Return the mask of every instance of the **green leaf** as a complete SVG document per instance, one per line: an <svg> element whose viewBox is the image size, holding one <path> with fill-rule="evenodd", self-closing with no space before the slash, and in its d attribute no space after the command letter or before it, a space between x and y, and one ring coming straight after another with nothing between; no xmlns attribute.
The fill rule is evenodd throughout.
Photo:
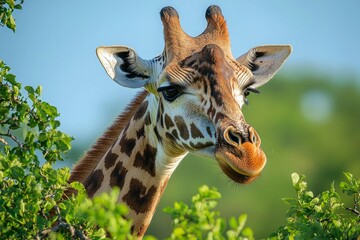
<svg viewBox="0 0 360 240"><path fill-rule="evenodd" d="M322 212L322 208L321 205L315 205L314 208L316 212Z"/></svg>
<svg viewBox="0 0 360 240"><path fill-rule="evenodd" d="M61 203L58 204L58 207L63 210L66 210L66 205L65 204L61 202Z"/></svg>
<svg viewBox="0 0 360 240"><path fill-rule="evenodd" d="M24 213L26 209L25 208L25 204L23 200L20 200L20 210L23 214Z"/></svg>
<svg viewBox="0 0 360 240"><path fill-rule="evenodd" d="M176 237L181 237L185 234L185 230L184 229L180 227L176 227L173 231L173 233L175 236Z"/></svg>
<svg viewBox="0 0 360 240"><path fill-rule="evenodd" d="M351 182L353 178L353 175L352 174L348 172L345 172L343 173L346 178L349 182Z"/></svg>
<svg viewBox="0 0 360 240"><path fill-rule="evenodd" d="M7 25L9 28L13 30L13 32L15 32L16 26L15 20L13 16L11 15L10 15L8 20Z"/></svg>
<svg viewBox="0 0 360 240"><path fill-rule="evenodd" d="M15 79L16 79L16 76L12 74L6 74L5 77L6 80L13 85L15 85L17 83Z"/></svg>
<svg viewBox="0 0 360 240"><path fill-rule="evenodd" d="M36 134L30 131L28 132L27 132L26 136L25 141L27 144L31 144L33 143L36 136L34 135Z"/></svg>
<svg viewBox="0 0 360 240"><path fill-rule="evenodd" d="M239 225L239 230L242 230L244 227L246 223L247 219L247 214L241 214L238 219Z"/></svg>
<svg viewBox="0 0 360 240"><path fill-rule="evenodd" d="M47 133L46 132L42 132L39 134L38 141L42 142L47 140L48 138Z"/></svg>
<svg viewBox="0 0 360 240"><path fill-rule="evenodd" d="M247 227L243 229L242 234L244 237L249 237L247 238L253 239L253 232L251 228Z"/></svg>
<svg viewBox="0 0 360 240"><path fill-rule="evenodd" d="M292 182L293 186L297 185L299 181L300 178L298 174L297 173L293 173L291 174Z"/></svg>
<svg viewBox="0 0 360 240"><path fill-rule="evenodd" d="M333 219L332 221L336 228L337 226L337 228L341 227L341 222L338 220Z"/></svg>
<svg viewBox="0 0 360 240"><path fill-rule="evenodd" d="M41 95L42 91L42 86L38 86L35 91L36 94Z"/></svg>
<svg viewBox="0 0 360 240"><path fill-rule="evenodd" d="M229 224L230 228L236 230L238 226L238 223L235 217L231 217L229 221Z"/></svg>
<svg viewBox="0 0 360 240"><path fill-rule="evenodd" d="M71 148L71 144L69 140L67 139L59 139L57 143L57 145L60 151L69 151Z"/></svg>
<svg viewBox="0 0 360 240"><path fill-rule="evenodd" d="M28 93L33 95L35 92L34 88L30 86L25 86L25 88L24 88Z"/></svg>
<svg viewBox="0 0 360 240"><path fill-rule="evenodd" d="M22 5L20 4L16 4L14 7L14 9L21 10L22 10Z"/></svg>

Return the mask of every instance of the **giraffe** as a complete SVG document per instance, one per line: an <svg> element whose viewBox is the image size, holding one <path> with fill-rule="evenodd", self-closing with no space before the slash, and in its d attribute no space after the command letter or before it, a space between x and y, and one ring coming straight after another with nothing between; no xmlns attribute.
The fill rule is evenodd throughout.
<svg viewBox="0 0 360 240"><path fill-rule="evenodd" d="M245 121L241 108L247 101L247 96L251 93L258 93L257 88L269 81L282 65L291 52L291 45L271 45L255 47L236 59L232 56L227 25L219 6L210 6L206 11L207 28L199 35L194 38L186 34L182 29L177 11L171 7L164 7L160 12L164 33L165 46L162 54L150 60L142 59L134 49L124 46L106 46L97 48L96 53L107 74L117 83L127 88L143 88L123 112L75 166L71 174L70 181L78 181L83 183L89 196L92 197L100 193L110 191L114 186L121 189L118 201L127 205L130 211L129 216L133 222L132 231L134 235L141 239L149 224L169 179L179 163L189 152L215 159L224 173L236 183L244 184L249 183L259 176L266 163L266 156L260 146L261 140L255 129Z"/></svg>

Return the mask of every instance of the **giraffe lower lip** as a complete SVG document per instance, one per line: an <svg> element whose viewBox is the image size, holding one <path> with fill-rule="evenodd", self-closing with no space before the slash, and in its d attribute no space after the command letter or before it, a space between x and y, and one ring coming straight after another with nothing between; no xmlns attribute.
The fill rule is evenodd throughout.
<svg viewBox="0 0 360 240"><path fill-rule="evenodd" d="M235 170L227 163L223 160L221 160L217 159L221 168L227 176L233 180L234 181L238 183L244 184L249 183L254 180L257 176L250 176L248 175ZM214 159L215 155L216 147L214 146L209 146L211 147L204 148L195 152L197 155Z"/></svg>
<svg viewBox="0 0 360 240"><path fill-rule="evenodd" d="M259 174L257 175L249 175L245 174L233 169L231 166L224 161L218 160L220 166L223 171L229 178L238 183L243 184L247 184L253 181Z"/></svg>

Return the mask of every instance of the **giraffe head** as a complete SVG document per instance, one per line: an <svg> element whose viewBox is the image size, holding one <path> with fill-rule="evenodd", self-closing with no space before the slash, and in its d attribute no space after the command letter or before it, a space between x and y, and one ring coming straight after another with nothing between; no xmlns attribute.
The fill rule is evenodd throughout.
<svg viewBox="0 0 360 240"><path fill-rule="evenodd" d="M266 163L266 157L260 146L261 140L255 129L246 122L242 112L242 105L247 102L246 96L250 93L258 93L257 88L269 81L282 65L291 52L291 45L274 45L255 47L236 59L231 53L229 36L225 20L218 6L210 6L207 10L205 15L208 23L204 32L196 37L189 36L182 30L176 10L171 7L164 7L160 13L164 28L165 48L161 55L151 60L143 60L132 48L121 46L98 47L97 54L108 75L116 82L125 87L136 88L144 87L153 97L153 101L149 101L148 109L153 115L152 127L157 139L168 155L174 157L190 152L215 158L226 175L238 183L249 183L260 174Z"/></svg>

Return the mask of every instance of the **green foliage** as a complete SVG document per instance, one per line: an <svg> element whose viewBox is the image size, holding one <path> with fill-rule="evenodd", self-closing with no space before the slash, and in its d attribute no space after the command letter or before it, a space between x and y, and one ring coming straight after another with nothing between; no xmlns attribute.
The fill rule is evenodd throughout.
<svg viewBox="0 0 360 240"><path fill-rule="evenodd" d="M24 161L32 166L34 164L38 164L39 161L36 152L38 149L46 161L53 163L57 160L62 160L63 156L70 148L71 137L57 130L61 123L56 119L59 115L55 107L39 99L41 92L41 87L34 88L30 86L25 87L28 96L24 98L21 93L21 84L15 81L15 75L8 73L10 68L0 61L0 79L1 83L0 88L0 126L2 130L0 133L1 140L6 146L4 150L10 157ZM17 145L11 148L7 141L11 141Z"/></svg>
<svg viewBox="0 0 360 240"><path fill-rule="evenodd" d="M10 68L0 61L0 207L0 239L40 239L44 238L61 239L66 238L95 239L106 238L106 231L111 237L119 239L132 238L129 234L131 223L124 218L127 212L125 207L117 203L118 190L102 195L91 200L87 198L83 186L78 183L67 184L70 174L68 168L54 169L53 165L57 160L62 160L71 147L71 137L57 129L61 123L56 119L59 115L56 108L40 99L41 87L34 88L29 86L24 87L27 96L23 97L21 84L17 82L14 75L9 72ZM75 196L65 197L64 190L70 187L76 189L79 193Z"/></svg>
<svg viewBox="0 0 360 240"><path fill-rule="evenodd" d="M246 222L247 216L244 214L237 218L233 217L229 220L227 226L225 218L219 217L220 213L213 210L217 206L217 201L222 195L214 188L211 189L207 186L203 186L199 188L199 193L192 197L192 203L190 206L182 202L175 202L173 207L168 207L163 210L171 215L173 223L173 230L169 239L253 239L253 233L251 229L244 226Z"/></svg>
<svg viewBox="0 0 360 240"><path fill-rule="evenodd" d="M335 191L334 183L331 184L330 190L324 191L315 197L312 191L307 190L307 182L304 181L305 176L300 176L293 172L292 177L293 186L297 194L297 198L288 198L283 200L291 206L288 212L287 225L280 228L272 236L282 239L357 239L360 235L360 214L359 210L360 206L360 179L355 179L351 173L345 173L348 182L340 182L340 189L354 199L354 206L345 208L344 204L341 199L339 193ZM346 209L350 212L345 212Z"/></svg>
<svg viewBox="0 0 360 240"><path fill-rule="evenodd" d="M96 226L100 227L99 231L96 235L100 237L105 234L104 229L112 236L117 238L124 238L128 239L131 238L130 234L131 225L131 221L124 218L128 214L128 209L123 205L117 203L119 193L119 189L115 189L109 194L104 193L91 199L87 199L85 192L83 192L82 197L76 201L80 204L74 210L74 216L79 219L84 219L89 222L92 226Z"/></svg>
<svg viewBox="0 0 360 240"><path fill-rule="evenodd" d="M14 18L12 14L15 9L20 10L22 9L22 5L24 1L25 0L0 0L0 24L1 26L5 26L12 30L14 33L16 28L16 23Z"/></svg>

